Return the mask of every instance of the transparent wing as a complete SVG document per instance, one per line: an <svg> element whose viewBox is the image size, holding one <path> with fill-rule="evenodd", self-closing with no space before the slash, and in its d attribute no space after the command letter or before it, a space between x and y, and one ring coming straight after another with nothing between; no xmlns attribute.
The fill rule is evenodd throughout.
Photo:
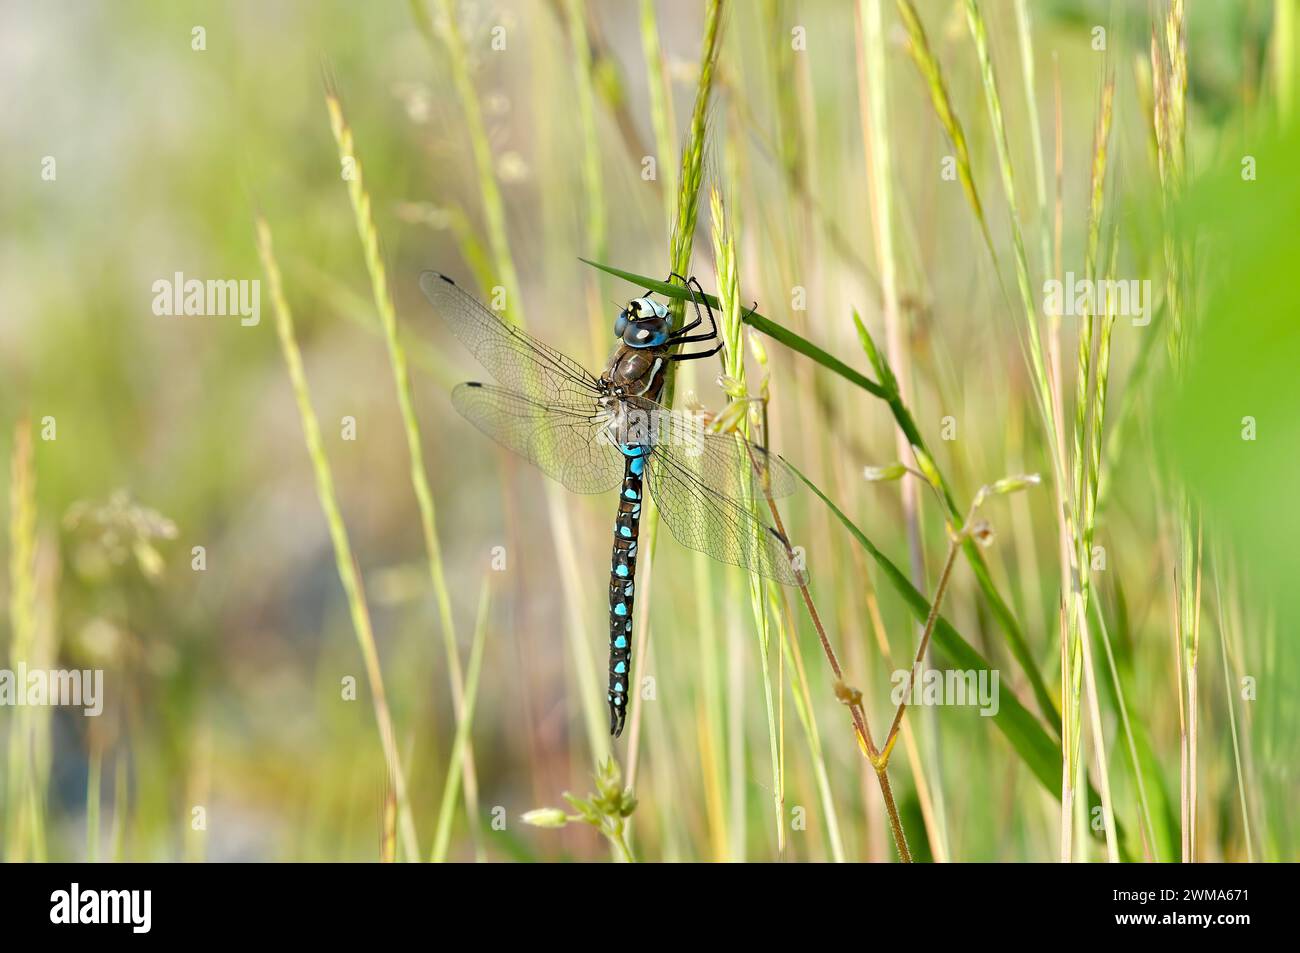
<svg viewBox="0 0 1300 953"><path fill-rule="evenodd" d="M649 488L664 521L680 544L726 563L742 567L787 585L798 585L806 581L806 573L792 561L787 542L767 520L767 505L755 472L738 458L734 469L727 472L739 487L741 479L755 479L747 497L743 491L734 497L716 492L706 485L700 471L701 461L709 468L721 462L710 454L688 456L671 444L656 444L649 457Z"/></svg>
<svg viewBox="0 0 1300 953"><path fill-rule="evenodd" d="M420 277L420 287L433 307L467 348L501 385L540 402L549 404L555 402L581 404L597 395L597 379L577 362L495 315L443 274L425 270Z"/></svg>
<svg viewBox="0 0 1300 953"><path fill-rule="evenodd" d="M655 446L668 448L673 452L675 461L697 482L713 492L733 500L744 501L764 495L779 498L792 494L800 483L785 461L734 432L718 433L712 431L701 417L681 411L672 411L657 403L640 398L624 398L626 404L648 416L647 429Z"/></svg>
<svg viewBox="0 0 1300 953"><path fill-rule="evenodd" d="M505 447L519 454L572 491L580 493L601 493L619 486L623 476L624 458L608 439L604 415L593 399L582 403L544 403L507 389L479 383L463 383L452 390L452 401L457 410L476 427Z"/></svg>

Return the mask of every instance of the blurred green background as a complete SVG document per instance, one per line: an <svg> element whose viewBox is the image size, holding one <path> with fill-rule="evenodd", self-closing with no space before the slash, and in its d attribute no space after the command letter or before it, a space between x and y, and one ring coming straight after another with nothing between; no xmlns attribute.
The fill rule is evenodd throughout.
<svg viewBox="0 0 1300 953"><path fill-rule="evenodd" d="M535 829L520 815L586 791L609 742L588 730L586 708L602 707L611 498L547 497L540 477L458 419L446 396L455 382L484 376L420 297L419 270L441 269L486 299L496 256L440 3L5 3L0 6L0 223L0 435L10 516L3 585L10 610L0 656L16 663L24 616L32 620L26 658L105 670L106 712L0 710L6 859L379 860L391 821L384 757L254 238L258 212L271 228L330 465L366 593L422 857L433 843L456 729L446 662L388 356L324 98L332 82L355 137L408 360L462 662L468 657L484 580L491 592L472 731L473 807L456 795L451 859L608 859L609 849L590 828ZM1046 275L1036 236L1054 233L1054 136L1061 127L1061 266L1082 273L1098 93L1107 75L1116 82L1105 223L1121 276L1152 280L1157 318L1148 328L1115 322L1098 538L1107 560L1093 582L1118 673L1095 641L1105 758L1128 857L1179 858L1180 784L1173 488L1187 486L1204 510L1195 857L1206 860L1296 859L1297 726L1296 461L1295 138L1275 131L1294 99L1294 4L1192 4L1187 15L1187 201L1164 211L1151 127L1151 13L1138 4L1031 3L1035 87L1026 99L1014 5L985 5L1036 288ZM736 225L741 298L851 366L870 372L850 315L855 307L903 375L915 421L964 506L980 487L1010 473L1042 472L1045 486L988 503L990 572L1059 703L1061 573L1048 454L1020 341L1007 205L963 2L916 3L966 136L998 259L989 258L961 186L939 172L951 151L893 3L883 5L888 142L901 322L885 328L865 150L867 68L861 12L854 4L770 2L733 8L725 19L704 164ZM695 92L705 11L695 3L519 2L453 5L531 331L596 370L607 360L616 305L638 289L581 264L580 255L650 276L666 274L672 192ZM635 664L654 684L638 733L612 745L639 798L630 843L640 859L894 859L881 800L796 593L785 593L794 642L776 650L785 794L777 819L760 653L745 576L688 552L662 531L646 596L652 651ZM951 706L909 711L909 756L890 763L905 826L918 859L1041 861L1057 857L1059 806L987 717ZM887 407L770 340L772 441L928 594L946 554L943 512L922 492L911 539L900 483L867 483L861 469L900 459ZM818 609L877 732L890 723L889 674L916 649L916 623L873 563L809 492L784 514L808 557ZM1002 689L1042 715L967 564L957 561L943 614L1002 673ZM262 281L261 318L154 315L154 281L185 277ZM1176 233L1190 246L1186 367L1170 368L1164 243ZM677 397L722 407L713 363L685 368ZM693 271L715 290L707 199L702 198ZM1029 100L1040 119L1049 206L1036 204ZM806 669L815 733L796 717L794 666ZM34 518L25 529L21 472L34 480ZM1062 352L1073 369L1076 326L1065 318ZM656 116L652 86L664 80L672 98ZM1260 423L1254 444L1239 439L1244 415ZM1256 181L1239 176L1245 154L1259 157ZM1097 837L1079 855L1105 857Z"/></svg>

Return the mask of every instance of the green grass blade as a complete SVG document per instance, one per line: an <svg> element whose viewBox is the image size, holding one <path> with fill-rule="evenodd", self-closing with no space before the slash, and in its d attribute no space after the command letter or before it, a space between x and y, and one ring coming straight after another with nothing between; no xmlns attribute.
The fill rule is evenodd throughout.
<svg viewBox="0 0 1300 953"><path fill-rule="evenodd" d="M284 291L280 269L274 254L270 226L259 214L255 221L258 251L268 283L277 334L297 405L306 446L313 470L318 500L327 523L341 584L345 592L355 635L362 655L386 766L397 795L400 827L407 859L413 861L419 858L418 845L403 768L397 746L369 609L363 592L360 573L342 515L317 415L312 402L291 311Z"/></svg>
<svg viewBox="0 0 1300 953"><path fill-rule="evenodd" d="M431 858L432 862L439 863L446 861L450 843L451 825L461 786L465 752L469 750L471 730L481 671L491 599L489 577L484 579L481 589L476 626L473 638L467 672L464 701L458 719L441 802ZM478 822L476 813L470 810L471 827Z"/></svg>
<svg viewBox="0 0 1300 953"><path fill-rule="evenodd" d="M1060 798L1060 780L1061 749L1033 715L1010 692L1000 694L1000 709L991 719L1033 773L1054 797ZM796 474L831 511L871 557L917 619L923 621L928 618L930 604L905 575L806 475L792 466ZM990 664L941 614L936 620L933 641L957 667L976 670L992 668ZM1121 845L1121 859L1127 861L1132 859L1123 847L1124 827L1116 821L1115 838ZM1089 804L1097 803L1099 797L1090 783L1087 787Z"/></svg>
<svg viewBox="0 0 1300 953"><path fill-rule="evenodd" d="M1053 795L1059 797L1060 775L1060 749L1031 713L1009 693L1003 693L998 713L991 718L1034 774ZM810 480L796 468L791 468L832 512L877 564L883 574L916 618L923 624L928 617L930 606L925 596L916 589L904 573ZM933 641L957 667L975 670L987 670L993 666L940 614L936 622Z"/></svg>
<svg viewBox="0 0 1300 953"><path fill-rule="evenodd" d="M889 400L889 395L883 387L807 340L756 312L750 312L746 309L741 315L744 323L771 337L792 350L805 356L882 400ZM657 279L650 278L584 258L580 258L584 263L643 288L652 290L677 301L685 301L689 296L688 291L682 287ZM705 300L715 309L720 307L717 296L705 294Z"/></svg>

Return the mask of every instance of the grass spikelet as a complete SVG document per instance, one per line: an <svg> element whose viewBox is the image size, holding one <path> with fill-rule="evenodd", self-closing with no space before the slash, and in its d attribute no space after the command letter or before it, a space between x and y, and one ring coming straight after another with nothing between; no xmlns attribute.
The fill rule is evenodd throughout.
<svg viewBox="0 0 1300 953"><path fill-rule="evenodd" d="M1070 607L1067 619L1068 648L1064 658L1064 715L1066 723L1065 770L1070 778L1076 778L1080 769L1079 742L1082 719L1080 707L1082 689L1086 679L1094 747L1097 751L1104 812L1108 815L1106 830L1109 857L1116 861L1118 854L1114 843L1108 773L1105 766L1105 748L1096 701L1096 681L1093 674L1089 617L1092 547L1095 534L1095 511L1100 464L1105 391L1109 368L1110 330L1114 319L1109 294L1104 301L1093 301L1081 319L1077 370L1074 438L1073 559L1075 582L1069 593ZM1089 204L1084 272L1090 280L1098 278L1097 257L1104 203L1107 159L1113 106L1114 78L1106 81L1101 92L1090 174ZM1062 806L1062 860L1072 859L1070 808L1068 790ZM1100 340L1095 343L1098 307L1103 310ZM1113 279L1114 258L1105 275Z"/></svg>
<svg viewBox="0 0 1300 953"><path fill-rule="evenodd" d="M452 0L438 0L438 19L435 27L423 0L410 0L414 21L433 53L440 47L446 51L457 96L463 111L480 188L490 247L499 278L507 293L506 312L517 316L523 301L519 281L510 250L504 204L497 186L492 153L479 100L472 80L467 52L456 18ZM443 43L437 43L439 33Z"/></svg>
<svg viewBox="0 0 1300 953"><path fill-rule="evenodd" d="M580 0L565 0L565 16L568 28L570 45L574 52L573 68L582 143L582 161L581 165L586 217L585 221L586 243L592 254L602 258L605 252L606 233L605 192L602 181L600 147L596 123L595 100L593 85L591 48L584 23Z"/></svg>
<svg viewBox="0 0 1300 953"><path fill-rule="evenodd" d="M404 850L408 860L418 860L419 852L405 778L398 751L369 613L348 534L338 503L317 417L313 407L294 328L292 314L285 296L279 266L274 255L271 230L264 218L257 216L256 227L258 252L268 281L277 334L299 411L305 440L313 468L319 502L325 515L334 549L337 570L346 595L353 627L363 658L387 769L398 798L399 822Z"/></svg>
<svg viewBox="0 0 1300 953"><path fill-rule="evenodd" d="M707 117L717 59L721 45L723 0L710 0L707 9L700 68L688 140L683 150L679 179L676 214L670 244L669 258L672 270L681 275L689 274L694 234L698 215L699 193L703 175ZM679 298L673 309L673 324L680 327L684 306ZM665 402L671 407L673 378L670 374L665 387Z"/></svg>
<svg viewBox="0 0 1300 953"><path fill-rule="evenodd" d="M677 195L677 168L672 159L677 153L674 131L675 125L671 85L660 41L654 0L641 0L639 24L647 75L647 87L652 125L658 157L657 166L663 176L664 228L670 228L674 217L674 205Z"/></svg>
<svg viewBox="0 0 1300 953"><path fill-rule="evenodd" d="M912 0L897 0L897 7L908 37L906 51L918 69L930 95L932 106L953 148L960 183L975 216L990 256L995 258L992 241L980 198L974 181L970 156L964 129L952 106L941 68L931 49L925 30Z"/></svg>
<svg viewBox="0 0 1300 953"><path fill-rule="evenodd" d="M1000 96L989 49L986 26L978 0L966 0L965 7L968 25L976 49L982 84L989 113L1002 181L1007 199L1017 281L1023 305L1035 391L1041 416L1051 444L1055 444L1059 439L1050 407L1048 377L1041 344L1035 303L1019 217L1019 206Z"/></svg>
<svg viewBox="0 0 1300 953"><path fill-rule="evenodd" d="M739 278L734 232L725 212L720 191L715 185L709 189L709 198L712 227L711 234L720 307L718 317L723 343L723 373L733 384L733 396L727 410L740 410L734 427L748 438L750 434L749 420L751 407L747 396L735 397L735 393L746 394L746 373L743 346ZM778 857L785 853L783 737L784 721L777 714L775 701L784 697L780 681L774 693L770 662L771 631L774 620L767 614L764 596L765 583L757 574L749 573L751 608L759 641L759 653L764 692L772 773L772 794ZM747 503L752 507L757 501L751 500Z"/></svg>
<svg viewBox="0 0 1300 953"><path fill-rule="evenodd" d="M1023 83L1033 149L1036 195L1039 207L1041 264L1044 273L1052 273L1052 263L1045 166L1041 128L1036 100L1037 85L1035 79L1034 50L1030 17L1027 0L1015 0L1017 31L1019 42Z"/></svg>
<svg viewBox="0 0 1300 953"><path fill-rule="evenodd" d="M416 414L406 352L402 342L369 193L366 188L363 166L355 148L353 133L345 118L338 94L330 87L325 96L332 132L337 145L341 164L347 171L344 177L371 284L374 303L383 331L409 456L409 476L417 503L431 583L439 614L455 718L459 725L464 699L464 686L451 602L437 529L436 507L428 479L419 424ZM477 784L472 745L466 745L464 752L464 764L447 776L461 777L462 766L466 800L472 816L477 814ZM470 832L477 845L477 831Z"/></svg>

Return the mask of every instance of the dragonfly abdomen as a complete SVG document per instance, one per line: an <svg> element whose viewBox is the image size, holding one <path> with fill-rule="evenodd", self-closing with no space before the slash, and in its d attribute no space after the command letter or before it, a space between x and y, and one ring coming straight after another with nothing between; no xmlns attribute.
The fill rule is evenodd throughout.
<svg viewBox="0 0 1300 953"><path fill-rule="evenodd" d="M623 730L630 692L632 621L639 526L642 504L645 457L651 448L637 445L627 445L620 448L626 457L624 478L621 484L613 547L610 583L610 649L608 698L611 734L617 738Z"/></svg>

